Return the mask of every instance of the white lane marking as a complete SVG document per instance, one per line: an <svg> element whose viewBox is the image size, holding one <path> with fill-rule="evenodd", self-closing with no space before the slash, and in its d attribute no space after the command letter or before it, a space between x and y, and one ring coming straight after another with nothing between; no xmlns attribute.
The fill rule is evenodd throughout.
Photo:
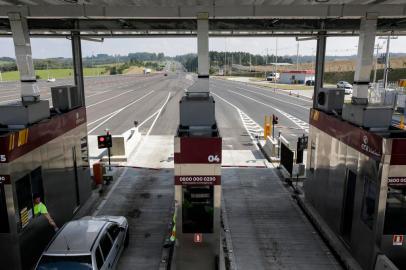
<svg viewBox="0 0 406 270"><path fill-rule="evenodd" d="M265 94L253 91L239 87L235 87L238 89L239 89L250 92L264 96L268 98L269 98L280 101L284 103L292 105L308 110L310 110L310 107L308 107L300 105L290 102L277 98L266 95Z"/></svg>
<svg viewBox="0 0 406 270"><path fill-rule="evenodd" d="M288 97L292 97L290 95L284 92L275 92L269 88L265 86L260 86L250 83L246 83L234 81L225 80L219 79L214 79L218 82L225 82L225 84L230 83L230 84L245 85L250 87L255 88L262 90L268 91L276 94L283 95ZM309 103L313 103L313 101L305 99L299 97L295 97L295 99L298 99ZM275 88L278 89L280 91L289 91L287 90L283 90L279 88Z"/></svg>
<svg viewBox="0 0 406 270"><path fill-rule="evenodd" d="M153 90L151 91L140 98L134 101L119 109L110 114L110 116L95 127L92 130L88 131L88 134L92 133L95 130L114 117L121 112L127 108L131 106L135 103L143 99L149 95L154 92ZM104 115L102 118L106 118Z"/></svg>
<svg viewBox="0 0 406 270"><path fill-rule="evenodd" d="M87 124L87 126L93 125L93 124L102 120L110 116L116 112L116 111L113 112L108 114L95 120L96 121L93 121Z"/></svg>
<svg viewBox="0 0 406 270"><path fill-rule="evenodd" d="M171 94L171 91L170 93L169 91L168 96L165 102L158 111L158 112L150 128L145 136L148 137L150 133L152 130L152 129L156 123L156 122L158 119L162 111L168 102L170 98Z"/></svg>
<svg viewBox="0 0 406 270"><path fill-rule="evenodd" d="M229 105L236 109L239 114L243 125L250 137L252 142L255 146L257 150L259 149L253 135L253 130L250 130L247 125L248 124L252 125L256 127L254 131L255 131L254 135L258 135L259 134L255 132L258 130L261 132L263 132L263 128L257 123L253 120L245 113L238 107L225 99L222 97L212 92L211 93L211 94L217 97Z"/></svg>
<svg viewBox="0 0 406 270"><path fill-rule="evenodd" d="M127 171L128 171L128 167L126 167L120 176L116 181L105 197L104 197L102 201L95 210L92 214L92 216L96 216L103 208L106 203L109 199L111 195L115 190L124 177Z"/></svg>
<svg viewBox="0 0 406 270"><path fill-rule="evenodd" d="M142 137L140 142L134 152L130 153L131 158L128 158L134 161L136 158L139 152L139 151L143 146L146 140L149 136L159 117L162 111L168 102L170 98L171 92L169 92L166 100L162 106L154 113L149 117L147 118L148 120L152 118L153 115L157 115L156 116L153 122L149 128L145 136ZM142 124L143 124L147 121L145 119Z"/></svg>
<svg viewBox="0 0 406 270"><path fill-rule="evenodd" d="M287 118L300 128L304 130L307 133L309 133L309 124L287 113L275 107L257 100L248 96L229 90L228 91L230 92L241 96L246 98L263 105L271 108L278 112Z"/></svg>
<svg viewBox="0 0 406 270"><path fill-rule="evenodd" d="M147 122L159 112L159 110L157 111L151 115L146 119L138 125L138 129L139 128L145 124Z"/></svg>
<svg viewBox="0 0 406 270"><path fill-rule="evenodd" d="M129 93L129 92L133 92L136 90L132 89L127 91L126 91L114 96L107 99L105 99L101 101L91 104L85 107L88 108L89 108L105 102L116 98L123 95Z"/></svg>

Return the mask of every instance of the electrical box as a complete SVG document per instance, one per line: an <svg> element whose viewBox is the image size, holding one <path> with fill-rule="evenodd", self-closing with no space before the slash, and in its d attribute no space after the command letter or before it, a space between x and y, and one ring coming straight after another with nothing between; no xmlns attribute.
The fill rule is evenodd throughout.
<svg viewBox="0 0 406 270"><path fill-rule="evenodd" d="M386 106L359 105L349 104L344 104L342 116L343 119L358 126L368 128L389 128L392 122L393 108Z"/></svg>
<svg viewBox="0 0 406 270"><path fill-rule="evenodd" d="M326 112L335 112L339 113L341 112L343 107L345 94L345 90L344 89L334 88L320 88L317 94L317 108Z"/></svg>
<svg viewBox="0 0 406 270"><path fill-rule="evenodd" d="M76 86L70 85L66 85L64 86L59 86L53 87L51 88L52 100L54 109L61 111L68 111L75 108L82 106L82 102L81 95L78 88Z"/></svg>
<svg viewBox="0 0 406 270"><path fill-rule="evenodd" d="M16 102L3 105L0 106L0 125L3 125L11 127L14 126L26 126L38 122L42 120L50 117L49 100L40 100L39 102L29 103Z"/></svg>
<svg viewBox="0 0 406 270"><path fill-rule="evenodd" d="M194 127L192 126L208 127L211 129L212 126L216 124L215 115L215 103L213 97L208 95L208 93L188 93L180 100L180 125L184 127Z"/></svg>

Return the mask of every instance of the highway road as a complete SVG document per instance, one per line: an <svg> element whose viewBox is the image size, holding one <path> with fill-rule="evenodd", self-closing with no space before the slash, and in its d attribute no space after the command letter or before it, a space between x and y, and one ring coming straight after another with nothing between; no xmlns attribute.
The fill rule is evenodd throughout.
<svg viewBox="0 0 406 270"><path fill-rule="evenodd" d="M257 269L297 269L297 262L300 262L300 269L341 269L339 264L319 236L315 234L311 224L303 215L280 180L273 166L266 162L255 143L255 136L262 132L264 116L274 114L278 116L279 122L276 128L276 134L280 133L294 148L298 137L308 132L309 110L312 104L310 100L287 95L281 92L237 82L233 82L213 77L210 82L210 90L216 102L216 119L223 141L223 166L232 168L224 168L222 173L223 199L222 205L230 236L229 249L233 250L232 260L238 269L249 269L251 265ZM104 200L105 204L98 206L97 214L110 215L124 215L128 218L131 229L130 247L123 253L118 269L158 269L161 262L162 244L167 235L173 200L173 140L179 121L179 101L185 90L195 82L197 76L179 71L165 74L110 76L85 78L85 90L89 135L104 134L107 128L114 135L119 135L134 127L134 121L138 122L139 132L143 135L130 156L123 174L115 183L111 191ZM19 83L0 83L0 104L19 100ZM38 82L42 99L50 99L50 87L55 85L72 84L72 80L67 79L54 82Z"/></svg>
<svg viewBox="0 0 406 270"><path fill-rule="evenodd" d="M86 102L89 134L94 135L103 134L107 128L114 134L120 135L134 126L134 121L138 122L139 128L142 133L149 132L154 135L175 135L179 114L178 102L186 89L194 82L195 76L185 73L170 73L166 76L162 74L145 75L107 76L85 78ZM297 137L307 133L309 112L312 103L309 99L291 96L268 89L242 83L212 78L210 85L210 90L216 101L216 116L224 142L224 149L252 149L252 142L246 128L247 124L257 124L256 131L263 127L265 115L276 114L280 120L276 128L275 136L279 132L292 144L296 143ZM19 100L19 83L6 83L0 83L0 104ZM50 87L57 85L72 84L71 78L52 82L39 81L39 86L42 99L51 99ZM256 132L250 132L253 137ZM153 128L149 130L153 123Z"/></svg>

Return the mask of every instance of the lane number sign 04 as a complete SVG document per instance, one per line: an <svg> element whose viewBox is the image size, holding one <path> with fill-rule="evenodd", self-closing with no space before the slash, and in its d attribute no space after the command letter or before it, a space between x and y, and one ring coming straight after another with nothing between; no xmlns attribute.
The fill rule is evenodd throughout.
<svg viewBox="0 0 406 270"><path fill-rule="evenodd" d="M209 155L208 158L208 162L212 163L215 162L220 162L220 159L218 155Z"/></svg>

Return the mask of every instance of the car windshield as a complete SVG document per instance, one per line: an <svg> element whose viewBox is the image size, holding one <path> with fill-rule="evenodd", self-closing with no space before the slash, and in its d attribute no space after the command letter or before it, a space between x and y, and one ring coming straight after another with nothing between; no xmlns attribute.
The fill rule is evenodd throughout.
<svg viewBox="0 0 406 270"><path fill-rule="evenodd" d="M83 256L42 256L41 260L36 269L39 270L92 270L92 263L90 255L85 255Z"/></svg>

